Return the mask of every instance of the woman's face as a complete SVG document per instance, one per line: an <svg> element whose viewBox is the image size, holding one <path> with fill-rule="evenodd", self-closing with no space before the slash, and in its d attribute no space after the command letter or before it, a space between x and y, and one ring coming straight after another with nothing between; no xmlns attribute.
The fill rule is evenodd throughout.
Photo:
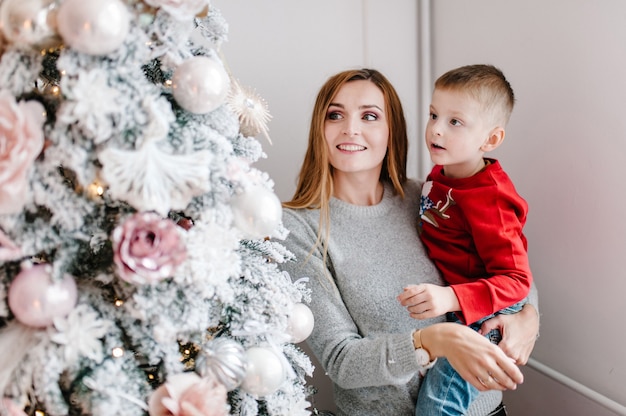
<svg viewBox="0 0 626 416"><path fill-rule="evenodd" d="M383 161L387 151L389 136L389 130L383 93L375 84L367 80L349 81L340 88L327 110L324 126L325 138L329 148L330 162L335 171L335 175L371 175L377 182L381 171Z"/></svg>

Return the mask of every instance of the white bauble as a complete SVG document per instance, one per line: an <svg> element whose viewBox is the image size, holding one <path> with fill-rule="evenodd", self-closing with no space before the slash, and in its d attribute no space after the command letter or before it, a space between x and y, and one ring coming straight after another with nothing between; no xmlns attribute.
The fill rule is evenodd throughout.
<svg viewBox="0 0 626 416"><path fill-rule="evenodd" d="M173 95L176 101L181 107L190 112L197 114L204 114L214 110L223 103L228 93L230 86L230 79L222 64L218 61L205 56L195 56L186 60L175 69L172 79L172 87Z"/></svg>
<svg viewBox="0 0 626 416"><path fill-rule="evenodd" d="M44 49L58 46L61 44L61 40L56 31L56 8L57 4L55 0L4 0L0 5L0 26L5 39L9 42L23 49L40 48Z"/></svg>
<svg viewBox="0 0 626 416"><path fill-rule="evenodd" d="M59 32L67 46L80 52L92 55L105 55L114 51L121 46L129 31L130 19L130 14L125 4L120 0L64 0L59 8L57 19Z"/></svg>
<svg viewBox="0 0 626 416"><path fill-rule="evenodd" d="M241 386L244 391L255 396L265 396L274 393L282 384L285 380L286 376L282 361L275 351L271 348L259 347L252 347L246 351L247 363L247 368L246 375Z"/></svg>
<svg viewBox="0 0 626 416"><path fill-rule="evenodd" d="M292 343L299 343L308 338L312 331L314 326L314 317L309 307L301 302L294 305L294 306L288 317L288 322L287 333L290 337Z"/></svg>
<svg viewBox="0 0 626 416"><path fill-rule="evenodd" d="M231 200L231 206L233 213L235 225L249 237L255 239L270 236L280 223L282 216L282 207L279 199L272 191L260 185L255 185L234 196Z"/></svg>

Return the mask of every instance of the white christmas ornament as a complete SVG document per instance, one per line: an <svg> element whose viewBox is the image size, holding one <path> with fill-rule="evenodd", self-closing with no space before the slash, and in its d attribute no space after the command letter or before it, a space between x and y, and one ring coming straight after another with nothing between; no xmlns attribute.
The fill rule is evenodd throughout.
<svg viewBox="0 0 626 416"><path fill-rule="evenodd" d="M10 309L18 320L25 325L38 328L47 326L53 323L54 318L64 317L72 311L77 301L77 288L73 277L66 274L61 282L53 282L51 276L51 265L34 265L28 267L24 267L11 284L8 294L8 301Z"/></svg>
<svg viewBox="0 0 626 416"><path fill-rule="evenodd" d="M64 0L60 5L57 18L59 32L65 43L70 47L80 52L92 55L105 55L114 51L121 46L129 31L130 15L124 3L119 0Z"/></svg>
<svg viewBox="0 0 626 416"><path fill-rule="evenodd" d="M230 82L229 77L221 63L216 60L203 56L195 56L183 62L183 63L176 68L172 78L172 83L173 95L178 104L187 111L197 114L204 114L212 111L221 105L227 96L230 86Z"/></svg>
<svg viewBox="0 0 626 416"><path fill-rule="evenodd" d="M282 384L286 377L285 371L281 359L273 349L262 347L252 347L246 351L247 362L248 362L246 375L241 386L243 390L252 395L259 396L265 396L274 393Z"/></svg>
<svg viewBox="0 0 626 416"><path fill-rule="evenodd" d="M0 5L0 25L3 34L7 41L16 45L20 48L26 49L33 48L49 48L61 45L61 40L56 31L56 10L57 2L54 0L4 0Z"/></svg>
<svg viewBox="0 0 626 416"><path fill-rule="evenodd" d="M288 317L288 323L287 332L291 339L291 343L299 343L305 340L312 332L314 325L314 317L309 307L301 302L294 305L294 306Z"/></svg>
<svg viewBox="0 0 626 416"><path fill-rule="evenodd" d="M255 185L232 197L231 202L235 225L252 239L263 238L271 235L280 223L282 216L282 207L279 199L272 191L260 185Z"/></svg>

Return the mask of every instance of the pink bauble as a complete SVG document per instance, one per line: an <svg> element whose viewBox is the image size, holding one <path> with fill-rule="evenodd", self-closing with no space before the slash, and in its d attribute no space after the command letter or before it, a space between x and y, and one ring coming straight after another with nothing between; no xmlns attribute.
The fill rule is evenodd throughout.
<svg viewBox="0 0 626 416"><path fill-rule="evenodd" d="M59 7L57 18L59 32L66 45L80 52L92 55L106 55L119 48L128 34L130 25L130 14L125 3L120 0L64 0Z"/></svg>
<svg viewBox="0 0 626 416"><path fill-rule="evenodd" d="M66 275L60 282L53 282L51 278L51 267L47 265L35 265L23 269L16 277L9 288L8 297L9 306L16 319L25 325L38 328L45 327L53 323L54 318L66 316L76 306L77 296L76 284L72 276Z"/></svg>
<svg viewBox="0 0 626 416"><path fill-rule="evenodd" d="M228 93L230 86L230 79L221 62L205 56L195 56L183 62L175 71L172 78L172 89L174 98L181 107L190 112L197 114L205 114L211 112L222 104Z"/></svg>
<svg viewBox="0 0 626 416"><path fill-rule="evenodd" d="M4 0L0 5L0 28L3 33L6 40L21 49L28 49L32 48L39 49L53 48L60 45L61 41L56 31L56 18L55 14L57 5L55 0Z"/></svg>

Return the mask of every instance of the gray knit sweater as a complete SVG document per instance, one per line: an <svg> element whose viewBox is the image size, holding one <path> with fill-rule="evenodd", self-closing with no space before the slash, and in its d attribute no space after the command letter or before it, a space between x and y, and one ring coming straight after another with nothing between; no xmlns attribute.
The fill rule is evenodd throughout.
<svg viewBox="0 0 626 416"><path fill-rule="evenodd" d="M308 276L312 294L311 308L315 319L314 331L306 341L333 382L338 415L343 416L383 415L406 416L414 415L415 402L419 385L418 366L415 357L411 334L414 329L424 327L442 319L420 321L412 319L396 299L406 285L424 282L442 284L440 276L424 251L416 230L421 183L410 181L405 186L405 199L393 195L392 187L386 186L382 202L374 206L355 206L333 198L330 203L331 211L331 226L328 250L327 267L323 265L321 248L317 248L309 255L316 240L319 218L319 210L284 210L283 223L290 232L284 244L297 257L297 261L282 266L294 280ZM470 415L486 415L500 403L501 392L494 391L480 396L474 404ZM531 303L537 306L536 289L531 290ZM331 276L340 294L335 291L327 276Z"/></svg>

